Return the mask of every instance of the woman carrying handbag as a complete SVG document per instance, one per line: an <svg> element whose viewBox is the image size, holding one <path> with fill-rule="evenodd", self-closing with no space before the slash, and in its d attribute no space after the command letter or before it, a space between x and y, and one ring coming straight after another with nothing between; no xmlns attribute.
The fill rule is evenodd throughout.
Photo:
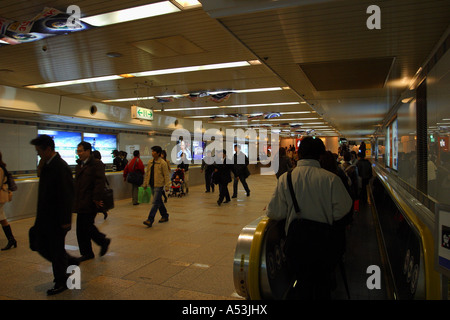
<svg viewBox="0 0 450 320"><path fill-rule="evenodd" d="M14 237L12 233L11 227L8 222L4 213L4 204L12 200L12 194L8 187L6 171L6 165L3 161L1 151L0 154L0 180L1 184L0 195L0 223L5 234L8 240L7 245L0 250L9 250L12 246L17 247L17 242Z"/></svg>

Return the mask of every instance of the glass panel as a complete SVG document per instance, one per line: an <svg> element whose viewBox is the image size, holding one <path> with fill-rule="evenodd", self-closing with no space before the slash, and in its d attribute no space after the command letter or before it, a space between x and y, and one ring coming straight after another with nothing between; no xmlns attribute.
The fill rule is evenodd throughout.
<svg viewBox="0 0 450 320"><path fill-rule="evenodd" d="M450 204L450 158L449 147L450 125L450 108L449 104L450 98L450 73L448 72L450 65L450 51L448 51L435 66L429 74L427 80L427 90L428 152L428 194L439 202L446 204Z"/></svg>
<svg viewBox="0 0 450 320"><path fill-rule="evenodd" d="M416 101L414 100L409 103L404 104L400 107L397 114L398 126L398 176L403 180L412 186L416 188L417 174L417 166L416 143Z"/></svg>

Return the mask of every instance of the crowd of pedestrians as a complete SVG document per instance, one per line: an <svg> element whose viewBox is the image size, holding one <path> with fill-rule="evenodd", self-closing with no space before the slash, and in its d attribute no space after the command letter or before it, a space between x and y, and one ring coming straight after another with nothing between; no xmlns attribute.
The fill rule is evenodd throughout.
<svg viewBox="0 0 450 320"><path fill-rule="evenodd" d="M279 149L273 160L278 162L277 185L267 207L267 217L276 220L286 219L287 250L299 278L305 285L297 292L298 297L327 299L331 290L328 274L341 257L345 249L345 226L351 223L353 213L359 209L359 201L367 201L366 187L372 175L371 163L364 157L366 151L358 153L358 160L349 150L343 150L340 155L326 151L322 141L311 137L305 137L296 152L292 147ZM93 151L90 143L83 141L77 145L78 158L74 176L67 164L56 151L53 139L46 135L41 135L31 141L41 159L38 170L39 182L36 220L30 231L30 247L52 263L55 286L47 291L48 296L57 294L67 289L67 267L95 258L92 241L100 247L99 256L106 255L112 240L95 227L95 217L100 211L107 217L103 200L106 185L105 166L98 151ZM152 146L152 157L145 167L138 150L134 150L132 160L124 162L117 150L113 151L115 167L123 169L123 181L132 184L132 205L138 205L138 190L150 188L152 196L151 208L143 224L150 228L154 223L158 210L161 216L159 223L169 222L169 214L165 205L171 181L171 170L166 151L159 146ZM237 197L240 183L248 197L251 191L246 181L250 174L248 157L241 151L241 146L236 143L233 156L228 156L226 150L215 150L215 156L208 150L202 160L201 171L204 176L206 193L213 193L218 185L219 194L217 202L219 206ZM7 184L7 171L0 152L0 179L3 183L0 197L0 222L9 242L3 251L18 246L3 212L3 204L8 201L5 197L11 194L7 189L3 190ZM323 262L324 239L329 239L321 233L323 224L341 227L337 238L332 240L335 253L327 251L330 257L336 254L336 258ZM72 225L72 213L76 213L76 233L80 254L79 258L69 255L65 249L65 238ZM182 170L186 194L188 189L189 157L181 151L177 169ZM233 181L233 191L231 197L227 186ZM293 204L296 200L299 204L298 212ZM303 257L299 258L299 248L303 249ZM307 265L299 261L310 261Z"/></svg>

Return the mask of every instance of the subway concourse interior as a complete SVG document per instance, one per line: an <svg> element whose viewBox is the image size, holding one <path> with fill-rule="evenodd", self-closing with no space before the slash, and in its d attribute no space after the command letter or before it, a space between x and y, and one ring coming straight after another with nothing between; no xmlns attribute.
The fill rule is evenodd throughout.
<svg viewBox="0 0 450 320"><path fill-rule="evenodd" d="M263 175L263 168L275 163L296 164L303 141L320 140L344 168L353 163L352 185L362 189L369 180L367 200L354 215L352 224L346 228L347 250L335 276L333 300L449 300L450 273L450 1L446 0L138 0L20 0L0 2L0 179L7 170L17 182L17 189L4 179L0 192L0 221L6 237L0 231L0 247L9 246L9 250L0 251L0 300L207 300L246 301L294 299L290 291L296 284L288 272L285 251L287 240L281 223L267 217L264 211L277 185L276 175ZM76 150L83 141L100 153L115 204L106 221L100 212L94 224L112 241L105 255L100 255L100 247L93 243L95 258L82 262L72 279L81 286L47 297L54 279L52 265L29 247L29 232L37 213L40 168L45 159L30 141L44 135L52 137L56 151L75 175L88 150ZM165 151L172 170L184 159L191 165L185 175L190 193L168 199L169 222L159 223L159 211L151 229L143 224L152 206L148 203L133 205L131 184L124 182L125 162L132 163L136 151L150 176L155 145ZM206 194L201 164L210 150L221 151L225 140L228 158L239 149L250 159L248 185L252 193L248 196L240 183L238 196L218 206L219 190ZM66 250L74 256L80 257L76 232L76 213L72 216L72 228L66 236ZM232 182L227 186L232 196Z"/></svg>
<svg viewBox="0 0 450 320"><path fill-rule="evenodd" d="M101 257L96 252L96 258L80 263L81 279L81 289L67 290L55 296L47 297L46 292L52 285L53 278L51 264L37 253L30 250L28 243L28 231L34 222L34 217L10 222L14 231L18 247L0 253L0 273L4 275L0 289L0 299L101 300L244 300L236 292L233 283L233 262L237 238L243 227L263 214L269 198L273 192L277 181L274 175L252 174L247 181L252 194L248 197L240 184L237 198L226 204L217 205L218 192L206 193L204 185L189 187L189 194L180 198L169 197L166 204L170 215L169 223L155 223L150 229L142 224L150 209L150 204L131 205L131 199L118 200L105 221L100 212L96 219L96 224L100 230L113 240L106 255ZM346 273L352 300L385 299L384 283L381 290L369 290L366 285L367 275L366 270L369 265L380 265L380 261L372 214L368 205L356 215L352 226L348 230L348 252L346 256ZM72 228L66 238L66 250L70 255L79 256L75 231L75 213ZM333 299L348 299L341 275L337 273L338 286L333 295ZM101 248L93 244L95 252Z"/></svg>

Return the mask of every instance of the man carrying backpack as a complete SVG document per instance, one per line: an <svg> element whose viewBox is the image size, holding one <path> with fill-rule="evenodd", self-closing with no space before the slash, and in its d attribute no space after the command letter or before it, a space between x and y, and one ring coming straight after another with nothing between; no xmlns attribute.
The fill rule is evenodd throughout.
<svg viewBox="0 0 450 320"><path fill-rule="evenodd" d="M298 297L302 299L331 299L332 281L335 267L340 260L341 250L334 245L339 241L333 241L330 231L332 226L347 215L352 205L352 201L341 179L336 175L322 168L319 162L320 155L325 152L325 146L319 138L307 137L302 140L298 150L299 160L297 166L291 173L293 198L288 181L289 174L285 174L279 177L276 189L267 207L267 216L274 220L286 220L285 230L287 235L286 247L286 254L288 261L296 276L297 284L296 289ZM295 208L294 198L298 205L298 212Z"/></svg>

